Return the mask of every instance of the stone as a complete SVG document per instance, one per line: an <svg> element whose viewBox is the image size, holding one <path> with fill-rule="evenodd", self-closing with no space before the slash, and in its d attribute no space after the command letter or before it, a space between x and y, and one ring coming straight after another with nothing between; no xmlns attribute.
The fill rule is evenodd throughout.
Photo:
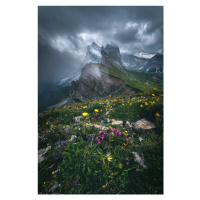
<svg viewBox="0 0 200 200"><path fill-rule="evenodd" d="M112 125L117 125L123 127L123 121L116 121L112 122Z"/></svg>
<svg viewBox="0 0 200 200"><path fill-rule="evenodd" d="M68 141L72 141L76 138L78 137L76 135L72 135L70 140Z"/></svg>
<svg viewBox="0 0 200 200"><path fill-rule="evenodd" d="M58 182L56 181L52 187L49 187L51 188L47 191L50 192L54 190L54 189L58 188Z"/></svg>
<svg viewBox="0 0 200 200"><path fill-rule="evenodd" d="M38 151L38 163L42 162L44 159L44 157L43 157L47 152L50 148L51 150L51 146L47 146L47 148L41 149Z"/></svg>
<svg viewBox="0 0 200 200"><path fill-rule="evenodd" d="M51 169L55 164L53 164L49 167L47 168Z"/></svg>
<svg viewBox="0 0 200 200"><path fill-rule="evenodd" d="M115 119L111 119L111 122L117 121Z"/></svg>
<svg viewBox="0 0 200 200"><path fill-rule="evenodd" d="M112 110L113 112L113 109L109 109L111 110L106 111L105 115L108 115Z"/></svg>
<svg viewBox="0 0 200 200"><path fill-rule="evenodd" d="M143 129L148 130L149 129L156 128L156 127L153 123L149 121L144 118L140 120L138 120L135 124L135 129Z"/></svg>
<svg viewBox="0 0 200 200"><path fill-rule="evenodd" d="M147 168L147 167L144 163L144 159L140 157L138 153L136 152L132 152L134 156L134 160L140 164L140 166L144 167L142 168Z"/></svg>
<svg viewBox="0 0 200 200"><path fill-rule="evenodd" d="M42 163L40 162L44 161L44 158L41 153L38 157L38 163Z"/></svg>
<svg viewBox="0 0 200 200"><path fill-rule="evenodd" d="M79 123L81 118L82 118L82 116L79 116L75 117L75 122L78 123Z"/></svg>

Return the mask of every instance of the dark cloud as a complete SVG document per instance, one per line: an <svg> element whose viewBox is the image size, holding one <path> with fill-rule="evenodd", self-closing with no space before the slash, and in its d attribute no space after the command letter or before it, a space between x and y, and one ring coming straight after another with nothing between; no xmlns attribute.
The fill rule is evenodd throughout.
<svg viewBox="0 0 200 200"><path fill-rule="evenodd" d="M157 6L95 6L38 6L38 63L39 67L38 71L39 75L39 83L55 81L69 73L71 69L78 65L84 58L87 45L93 41L102 46L109 42L113 42L119 45L120 50L132 53L142 51L150 53L155 53L160 52L163 48L163 6Z"/></svg>

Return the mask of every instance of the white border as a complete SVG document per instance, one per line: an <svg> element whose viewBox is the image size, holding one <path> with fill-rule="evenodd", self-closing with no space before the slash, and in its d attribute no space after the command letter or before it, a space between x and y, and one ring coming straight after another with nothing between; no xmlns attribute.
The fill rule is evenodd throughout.
<svg viewBox="0 0 200 200"><path fill-rule="evenodd" d="M37 24L37 5L48 5L152 5L164 6L164 66L165 70L164 93L165 99L164 103L165 113L164 131L165 135L164 144L164 195L133 195L120 196L112 195L91 195L84 196L86 198L123 198L130 199L134 198L139 199L175 199L184 198L199 199L199 161L198 157L199 147L199 104L198 100L199 82L199 40L200 32L198 28L200 19L198 1L192 0L193 1L155 0L147 0L129 1L125 0L119 4L113 1L102 1L95 3L92 1L77 1L71 2L64 0L39 0L35 1L19 0L17 1L4 1L1 5L0 9L1 29L1 60L1 103L2 107L1 114L1 185L1 191L2 199L18 198L27 199L42 199L62 198L84 198L82 196L76 195L71 196L59 195L37 195Z"/></svg>

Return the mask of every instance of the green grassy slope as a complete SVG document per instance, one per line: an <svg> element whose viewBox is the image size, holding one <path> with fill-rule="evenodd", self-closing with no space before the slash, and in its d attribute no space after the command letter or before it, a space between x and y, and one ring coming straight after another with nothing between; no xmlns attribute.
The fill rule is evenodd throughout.
<svg viewBox="0 0 200 200"><path fill-rule="evenodd" d="M112 67L108 67L102 64L97 64L90 67L95 67L106 73L123 80L127 85L137 92L141 92L145 91L149 92L153 91L154 87L158 89L158 91L163 91L163 83L162 78L163 80L163 75L161 74L150 73L144 72L140 72L129 70L120 70L114 66L112 64ZM159 80L156 81L154 78L151 78L156 76Z"/></svg>

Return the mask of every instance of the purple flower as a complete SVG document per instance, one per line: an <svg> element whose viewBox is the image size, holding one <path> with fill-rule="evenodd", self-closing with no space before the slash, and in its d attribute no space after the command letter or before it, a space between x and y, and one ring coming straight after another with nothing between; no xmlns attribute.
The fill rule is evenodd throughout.
<svg viewBox="0 0 200 200"><path fill-rule="evenodd" d="M124 159L129 161L129 158L127 157Z"/></svg>
<svg viewBox="0 0 200 200"><path fill-rule="evenodd" d="M66 148L66 146L63 147Z"/></svg>
<svg viewBox="0 0 200 200"><path fill-rule="evenodd" d="M59 172L57 171L59 170L55 170L55 173Z"/></svg>
<svg viewBox="0 0 200 200"><path fill-rule="evenodd" d="M57 120L55 120L54 123L55 125L57 122Z"/></svg>
<svg viewBox="0 0 200 200"><path fill-rule="evenodd" d="M129 165L129 162L128 162L125 164Z"/></svg>

